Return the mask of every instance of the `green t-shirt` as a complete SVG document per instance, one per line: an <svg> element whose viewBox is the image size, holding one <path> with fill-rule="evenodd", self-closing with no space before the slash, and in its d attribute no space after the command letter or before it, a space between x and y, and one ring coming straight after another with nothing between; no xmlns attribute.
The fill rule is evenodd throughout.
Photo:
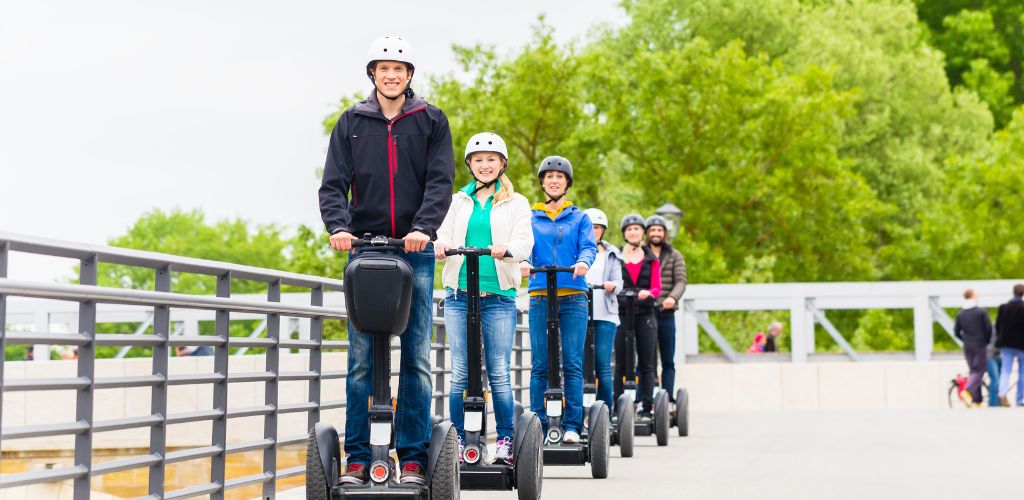
<svg viewBox="0 0 1024 500"><path fill-rule="evenodd" d="M480 248L485 248L493 244L491 228L491 215L494 195L490 195L482 206L477 197L471 193L476 185L475 181L461 189L473 200L474 207L468 223L465 245ZM491 256L481 256L479 260L480 274L480 291L512 297L516 297L516 291L514 287L507 290L502 290L499 283L494 260ZM467 290L467 268L464 260L459 277L459 290ZM495 184L496 191L500 189L500 183Z"/></svg>

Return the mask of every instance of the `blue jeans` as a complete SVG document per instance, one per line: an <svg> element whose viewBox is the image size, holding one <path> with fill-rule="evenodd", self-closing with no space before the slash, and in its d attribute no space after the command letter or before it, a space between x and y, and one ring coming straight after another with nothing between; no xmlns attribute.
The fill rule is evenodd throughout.
<svg viewBox="0 0 1024 500"><path fill-rule="evenodd" d="M1010 378L1013 367L1013 362L1016 358L1018 365L1018 379L1016 393L1016 404L1019 406L1024 406L1024 350L1005 347L1000 348L1002 365L999 380L999 394L1002 398L1007 396L1010 388Z"/></svg>
<svg viewBox="0 0 1024 500"><path fill-rule="evenodd" d="M1001 369L1001 359L998 357L989 357L987 360L987 371L989 378L989 407L996 407L1000 406L998 396L1000 384L999 377Z"/></svg>
<svg viewBox="0 0 1024 500"><path fill-rule="evenodd" d="M428 245L423 252L409 254L399 251L395 253L411 265L413 272L413 288L411 310L407 328L400 337L401 345L400 373L395 424L397 454L401 463L413 462L425 466L427 462L427 450L431 434L430 408L432 389L430 357L432 334L432 299L435 261L432 244ZM355 331L349 323L349 343L346 395L345 450L348 455L348 462L368 465L371 459L369 440L368 409L366 402L372 394L373 335ZM375 252L358 251L352 253L350 261L374 254Z"/></svg>
<svg viewBox="0 0 1024 500"><path fill-rule="evenodd" d="M659 313L657 317L657 327L658 347L661 365L661 388L666 391L671 401L675 401L674 386L676 373L674 361L676 337L676 328L674 312L670 312L666 314Z"/></svg>
<svg viewBox="0 0 1024 500"><path fill-rule="evenodd" d="M605 403L609 409L613 408L613 386L611 360L615 334L617 325L609 321L597 320L595 324L595 365L598 391L597 398Z"/></svg>
<svg viewBox="0 0 1024 500"><path fill-rule="evenodd" d="M485 364L493 402L498 439L513 436L513 418L514 408L510 372L510 359L515 337L516 317L516 297L488 296L481 298L481 324ZM449 409L452 421L460 436L464 437L464 417L463 398L468 382L467 319L468 297L466 293L449 291L444 302L445 323L452 356L452 366L451 389L449 395Z"/></svg>
<svg viewBox="0 0 1024 500"><path fill-rule="evenodd" d="M562 362L563 387L566 404L561 425L565 431L580 432L583 422L582 406L583 386L582 366L588 317L587 308L587 297L584 293L560 297L558 315L560 331ZM547 317L547 298L543 296L532 296L530 300L529 323L531 346L531 373L530 392L531 408L539 417L545 430L548 424L544 399L544 393L548 386Z"/></svg>

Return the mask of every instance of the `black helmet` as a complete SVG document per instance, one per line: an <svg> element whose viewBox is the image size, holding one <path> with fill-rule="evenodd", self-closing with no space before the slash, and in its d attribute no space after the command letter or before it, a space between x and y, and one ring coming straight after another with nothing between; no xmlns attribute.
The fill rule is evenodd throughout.
<svg viewBox="0 0 1024 500"><path fill-rule="evenodd" d="M660 226L667 231L669 226L665 218L659 215L652 215L646 219L646 227L649 228L653 226Z"/></svg>
<svg viewBox="0 0 1024 500"><path fill-rule="evenodd" d="M565 157L555 155L557 156L550 156L541 161L538 170L538 177L542 182L545 172L552 171L562 172L568 178L567 188L571 187L573 183L573 172L571 164Z"/></svg>
<svg viewBox="0 0 1024 500"><path fill-rule="evenodd" d="M641 215L634 213L631 214L629 214L622 218L620 225L620 229L624 232L627 227L631 225L638 225L646 231L646 225L644 220Z"/></svg>

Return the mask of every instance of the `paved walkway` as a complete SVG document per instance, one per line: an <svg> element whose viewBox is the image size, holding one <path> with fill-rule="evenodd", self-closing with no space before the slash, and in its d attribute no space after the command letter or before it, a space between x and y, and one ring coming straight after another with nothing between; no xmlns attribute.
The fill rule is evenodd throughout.
<svg viewBox="0 0 1024 500"><path fill-rule="evenodd" d="M594 480L585 467L546 467L543 496L550 499L595 498L635 499L639 498L732 499L930 499L1024 499L1019 483L1024 459L1020 452L1024 437L1024 408L932 411L799 412L691 414L691 437L672 437L668 447L658 448L652 438L638 438L635 457L622 459L614 448L609 479ZM515 499L515 492L463 492L462 499ZM287 499L305 498L302 490L291 490L278 496Z"/></svg>

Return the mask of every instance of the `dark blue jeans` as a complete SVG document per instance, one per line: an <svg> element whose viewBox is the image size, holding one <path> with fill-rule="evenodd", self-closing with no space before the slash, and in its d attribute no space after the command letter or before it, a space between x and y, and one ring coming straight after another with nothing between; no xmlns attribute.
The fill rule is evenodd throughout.
<svg viewBox="0 0 1024 500"><path fill-rule="evenodd" d="M431 434L430 406L432 390L430 354L432 336L432 299L435 261L432 245L419 253L407 254L399 250L396 254L411 264L413 272L413 288L411 310L407 328L400 337L401 345L400 373L395 423L397 455L402 463L413 462L425 466L427 462L427 450ZM368 409L366 402L372 394L373 336L356 331L349 325L349 337L348 368L346 382L346 395L345 450L348 455L348 462L367 465L371 459L369 440ZM353 252L351 259L359 259L374 252Z"/></svg>
<svg viewBox="0 0 1024 500"><path fill-rule="evenodd" d="M662 369L660 378L661 382L661 386L668 394L671 401L674 401L675 396L674 391L674 385L676 373L674 361L676 337L676 330L675 317L673 312L667 313L659 313L657 317L658 341L658 347Z"/></svg>
<svg viewBox="0 0 1024 500"><path fill-rule="evenodd" d="M481 321L483 353L495 414L497 438L513 437L513 423L514 405L510 374L510 358L515 338L516 318L516 297L488 296L481 298ZM468 383L467 304L467 293L450 291L446 294L444 311L446 328L452 356L452 373L449 397L449 409L452 421L459 435L464 437L464 418L463 397Z"/></svg>
<svg viewBox="0 0 1024 500"><path fill-rule="evenodd" d="M583 294L575 294L559 298L558 316L560 329L563 387L566 402L561 425L565 431L580 432L583 422L582 406L583 392L583 381L582 366L588 317L587 308L587 296ZM547 301L546 296L532 296L530 300L529 323L531 346L531 373L530 394L531 408L539 417L546 430L548 423L544 399L544 393L548 386L548 366Z"/></svg>
<svg viewBox="0 0 1024 500"><path fill-rule="evenodd" d="M615 334L617 325L609 321L597 320L595 324L595 368L598 387L597 398L605 403L609 409L613 408L613 385L611 361Z"/></svg>

